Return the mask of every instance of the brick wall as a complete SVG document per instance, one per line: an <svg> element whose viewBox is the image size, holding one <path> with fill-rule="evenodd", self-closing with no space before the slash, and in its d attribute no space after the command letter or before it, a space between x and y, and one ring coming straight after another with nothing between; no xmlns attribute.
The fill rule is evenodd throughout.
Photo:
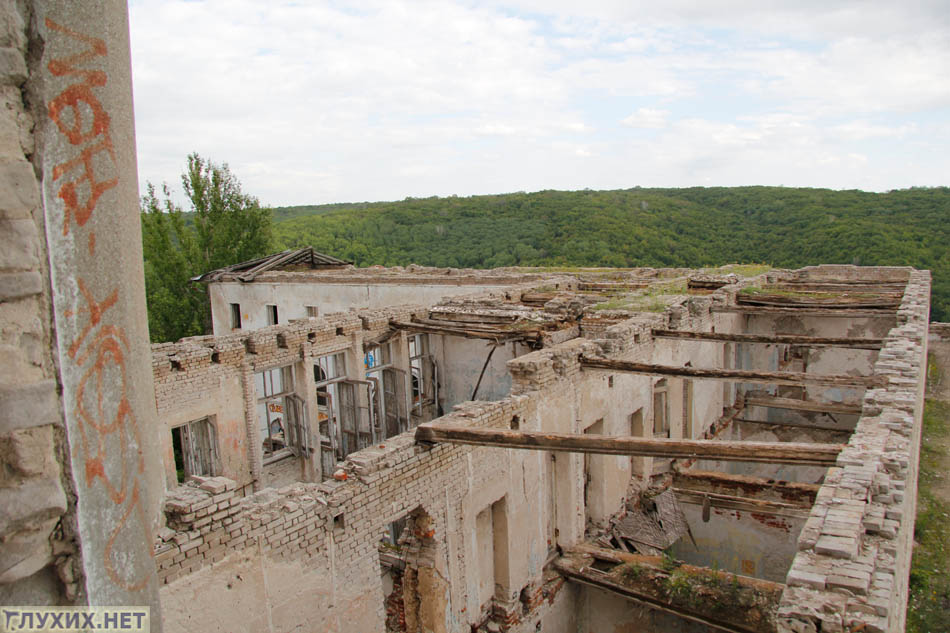
<svg viewBox="0 0 950 633"><path fill-rule="evenodd" d="M897 317L898 325L889 332L873 372L888 379L888 387L865 392L863 413L848 443L839 456L836 468L830 468L798 542L799 551L790 569L780 608L780 632L785 633L843 632L860 630L875 633L903 630L906 615L909 569L911 560L926 359L930 285L930 272L912 271Z"/></svg>

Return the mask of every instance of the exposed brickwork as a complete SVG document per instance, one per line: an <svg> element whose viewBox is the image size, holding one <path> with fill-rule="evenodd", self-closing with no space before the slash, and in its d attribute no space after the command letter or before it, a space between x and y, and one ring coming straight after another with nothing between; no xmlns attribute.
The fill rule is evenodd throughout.
<svg viewBox="0 0 950 633"><path fill-rule="evenodd" d="M181 575L222 560L229 550L240 546L246 538L243 533L240 500L236 495L237 484L232 480L221 477L195 478L192 485L183 486L171 492L163 503L168 526L159 533L159 541L155 547L155 558L160 582L167 583Z"/></svg>
<svg viewBox="0 0 950 633"><path fill-rule="evenodd" d="M780 630L784 633L840 632L861 630L876 633L903 630L906 613L908 576L911 557L917 483L917 457L921 436L920 418L926 367L927 324L930 286L929 273L913 271L897 315L898 326L891 330L879 355L874 374L888 377L888 388L868 390L865 395L863 413L835 468L830 469L798 541L799 551L788 574L787 587L782 600Z"/></svg>

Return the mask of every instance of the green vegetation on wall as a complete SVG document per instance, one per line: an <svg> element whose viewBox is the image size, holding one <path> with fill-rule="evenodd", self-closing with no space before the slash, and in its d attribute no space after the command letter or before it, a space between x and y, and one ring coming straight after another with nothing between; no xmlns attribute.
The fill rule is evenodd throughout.
<svg viewBox="0 0 950 633"><path fill-rule="evenodd" d="M278 248L308 246L361 265L421 265L484 268L514 265L527 266L693 267L714 266L735 262L761 262L791 268L823 263L874 265L907 265L934 271L932 318L950 320L950 188L918 188L881 193L773 187L735 187L731 188L635 189L604 191L547 191L485 196L413 199L396 202L275 208L275 236Z"/></svg>

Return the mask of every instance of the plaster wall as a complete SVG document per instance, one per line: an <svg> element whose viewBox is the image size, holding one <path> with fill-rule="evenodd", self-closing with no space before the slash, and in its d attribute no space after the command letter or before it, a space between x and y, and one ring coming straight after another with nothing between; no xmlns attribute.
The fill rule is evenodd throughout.
<svg viewBox="0 0 950 633"><path fill-rule="evenodd" d="M601 589L582 585L579 589L577 620L579 624L577 633L708 633L709 627L658 611L649 609L637 603Z"/></svg>
<svg viewBox="0 0 950 633"><path fill-rule="evenodd" d="M718 437L723 440L742 441L818 443L841 443L844 439L840 433L804 428L756 424L733 421ZM699 470L724 472L728 474L747 475L781 481L804 483L821 483L828 468L823 467L785 464L761 463L731 462L711 460L699 460L694 467Z"/></svg>
<svg viewBox="0 0 950 633"><path fill-rule="evenodd" d="M728 571L736 574L755 577L784 584L786 575L797 550L797 537L808 516L787 517L716 508L710 508L710 521L702 522L702 505L690 503L680 503L696 545L686 535L673 546L673 556L690 564Z"/></svg>
<svg viewBox="0 0 950 633"><path fill-rule="evenodd" d="M217 336L232 333L230 303L240 304L242 319L242 330L254 330L268 325L266 305L277 305L279 323L286 323L293 319L308 318L306 306L316 306L320 316L357 309L375 309L407 304L431 305L446 297L470 294L476 291L503 290L506 286L488 284L482 285L427 284L415 282L403 284L387 283L326 283L316 279L308 283L255 281L250 283L234 282L217 282L209 284L212 313L213 334Z"/></svg>
<svg viewBox="0 0 950 633"><path fill-rule="evenodd" d="M484 340L470 339L460 337L429 334L430 350L438 364L440 388L439 399L444 411L449 411L454 405L470 400L493 343ZM489 401L498 400L508 395L511 389L511 377L505 364L510 360L529 351L526 346L513 342L498 346L492 355L478 389L475 399Z"/></svg>

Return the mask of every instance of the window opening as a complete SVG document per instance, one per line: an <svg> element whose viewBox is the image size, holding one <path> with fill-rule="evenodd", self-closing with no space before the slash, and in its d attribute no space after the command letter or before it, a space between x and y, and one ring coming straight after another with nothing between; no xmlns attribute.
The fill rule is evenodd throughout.
<svg viewBox="0 0 950 633"><path fill-rule="evenodd" d="M274 325L278 324L278 312L277 305L266 305L267 317L267 321L268 325Z"/></svg>
<svg viewBox="0 0 950 633"><path fill-rule="evenodd" d="M381 435L375 421L370 381L347 379L345 353L341 352L316 358L313 367L321 443L321 466L324 477L329 477L335 469L336 462L345 459L349 454L373 444Z"/></svg>
<svg viewBox="0 0 950 633"><path fill-rule="evenodd" d="M306 306L306 312L308 318L315 318L319 316L319 308L316 306Z"/></svg>
<svg viewBox="0 0 950 633"><path fill-rule="evenodd" d="M667 379L661 379L654 385L653 394L653 429L655 437L670 437L670 418L669 413L668 384Z"/></svg>
<svg viewBox="0 0 950 633"><path fill-rule="evenodd" d="M241 314L241 309L240 304L236 303L231 303L230 306L231 328L234 329L239 329L242 327Z"/></svg>
<svg viewBox="0 0 950 633"><path fill-rule="evenodd" d="M415 334L408 337L409 351L409 358L412 400L412 414L421 418L424 414L424 406L434 403L434 382L433 359L429 352L429 341L428 334Z"/></svg>
<svg viewBox="0 0 950 633"><path fill-rule="evenodd" d="M178 483L184 483L190 476L212 476L216 473L215 466L217 455L215 433L211 420L207 417L172 428L172 437L177 479Z"/></svg>
<svg viewBox="0 0 950 633"><path fill-rule="evenodd" d="M366 371L366 377L370 384L369 390L383 438L392 437L407 430L409 426L408 416L410 391L409 380L405 371L393 366L392 342L364 347L364 367Z"/></svg>
<svg viewBox="0 0 950 633"><path fill-rule="evenodd" d="M255 373L255 384L260 435L265 461L277 459L288 455L301 448L307 449L307 438L300 427L305 422L302 418L304 410L294 392L293 366L289 365Z"/></svg>

